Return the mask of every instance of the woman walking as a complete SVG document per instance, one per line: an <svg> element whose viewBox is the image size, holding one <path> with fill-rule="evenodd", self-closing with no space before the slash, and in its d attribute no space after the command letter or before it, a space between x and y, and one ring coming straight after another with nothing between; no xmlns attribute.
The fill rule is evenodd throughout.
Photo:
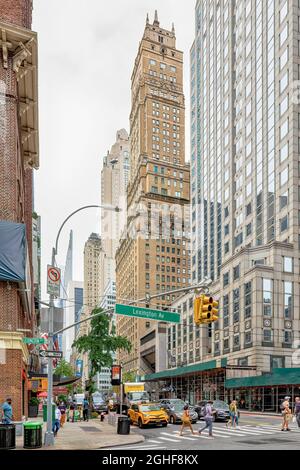
<svg viewBox="0 0 300 470"><path fill-rule="evenodd" d="M235 400L233 400L230 405L229 408L230 412L231 424L230 422L232 428L233 426L234 428L238 426L238 416L237 401ZM227 424L229 424L228 422Z"/></svg>
<svg viewBox="0 0 300 470"><path fill-rule="evenodd" d="M283 405L283 409L282 414L283 418L282 427L281 431L290 431L289 424L292 418L292 412L290 408L289 400L288 399L284 401L282 405Z"/></svg>
<svg viewBox="0 0 300 470"><path fill-rule="evenodd" d="M180 434L178 435L182 436L183 429L186 427L189 427L192 433L192 434L196 434L193 429L190 418L189 406L185 404L184 409L184 410L182 418L182 424L180 432Z"/></svg>

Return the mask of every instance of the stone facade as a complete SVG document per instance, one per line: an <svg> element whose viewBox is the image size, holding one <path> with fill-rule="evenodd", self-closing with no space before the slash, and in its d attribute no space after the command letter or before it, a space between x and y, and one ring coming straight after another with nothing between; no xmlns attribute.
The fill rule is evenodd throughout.
<svg viewBox="0 0 300 470"><path fill-rule="evenodd" d="M140 44L132 75L132 104L130 118L130 178L127 190L127 224L116 257L117 289L117 298L125 302L134 299L188 285L190 278L188 229L184 217L184 209L189 205L189 166L185 162L185 107L183 91L183 53L176 48L176 40L174 27L169 31L161 27L156 12L153 24L147 19L144 34ZM140 375L165 368L165 340L166 328L164 324L126 317L117 317L117 332L127 337L132 342L132 352L128 355L120 353L118 358L123 364L124 369L133 371ZM156 301L151 301L150 307L167 307L176 296L167 294ZM175 225L178 219L180 227Z"/></svg>

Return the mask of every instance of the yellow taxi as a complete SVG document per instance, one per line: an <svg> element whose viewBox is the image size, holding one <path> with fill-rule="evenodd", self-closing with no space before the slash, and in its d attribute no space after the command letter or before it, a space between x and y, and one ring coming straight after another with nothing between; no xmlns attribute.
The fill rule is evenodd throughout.
<svg viewBox="0 0 300 470"><path fill-rule="evenodd" d="M141 428L142 428L148 425L161 425L164 427L166 427L168 423L168 416L166 412L162 409L160 404L152 403L145 403L143 404L132 404L128 411L128 415L130 419L130 424L137 424Z"/></svg>

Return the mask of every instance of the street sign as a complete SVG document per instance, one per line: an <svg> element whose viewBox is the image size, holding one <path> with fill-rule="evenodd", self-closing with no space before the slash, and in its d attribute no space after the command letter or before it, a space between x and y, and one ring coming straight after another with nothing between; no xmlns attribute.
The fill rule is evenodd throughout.
<svg viewBox="0 0 300 470"><path fill-rule="evenodd" d="M45 344L47 342L46 339L42 338L34 338L24 337L22 340L23 343L28 344L37 344L35 345L41 344Z"/></svg>
<svg viewBox="0 0 300 470"><path fill-rule="evenodd" d="M47 268L47 293L54 296L59 297L60 293L61 269L60 271L60 269L50 265L48 265Z"/></svg>
<svg viewBox="0 0 300 470"><path fill-rule="evenodd" d="M154 310L132 306L119 304L115 304L115 314L147 319L165 322L176 323L180 323L180 314L172 312L166 311Z"/></svg>
<svg viewBox="0 0 300 470"><path fill-rule="evenodd" d="M63 356L63 352L61 351L53 351L45 350L41 350L39 351L39 355L40 357L57 358L62 358Z"/></svg>

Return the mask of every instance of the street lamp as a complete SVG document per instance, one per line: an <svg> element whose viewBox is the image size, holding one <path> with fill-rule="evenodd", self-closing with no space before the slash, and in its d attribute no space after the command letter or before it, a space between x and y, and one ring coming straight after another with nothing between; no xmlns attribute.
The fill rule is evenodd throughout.
<svg viewBox="0 0 300 470"><path fill-rule="evenodd" d="M54 435L52 431L52 404L53 382L53 358L48 357L48 385L47 408L47 430L45 434L45 446L54 446ZM116 212L120 212L122 210L118 207L116 207L109 205L102 204L104 205L92 205L84 206L79 208L73 212L64 220L59 229L57 235L55 243L55 247L52 248L52 261L51 265L54 266L55 264L55 258L57 254L58 248L58 243L61 232L63 228L67 222L71 217L77 213L86 209L93 208L99 208L108 210ZM49 351L53 349L53 325L54 303L54 295L50 293L49 298L49 321L48 344L48 349Z"/></svg>

